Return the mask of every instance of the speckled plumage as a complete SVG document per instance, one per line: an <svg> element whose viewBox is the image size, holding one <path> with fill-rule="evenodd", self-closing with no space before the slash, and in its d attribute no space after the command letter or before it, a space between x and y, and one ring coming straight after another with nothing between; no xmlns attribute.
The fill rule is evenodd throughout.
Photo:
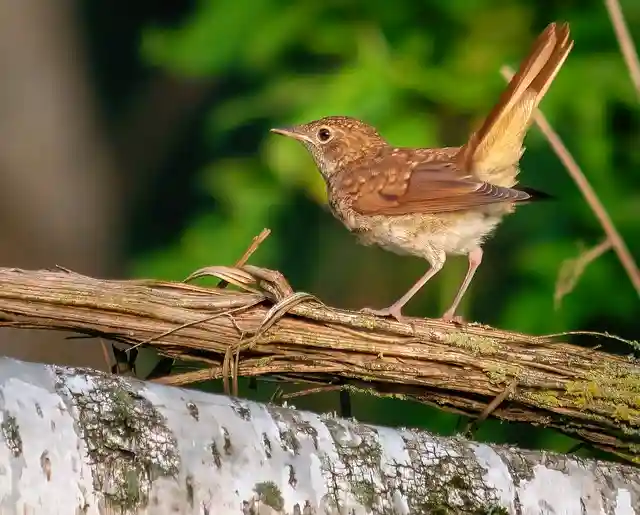
<svg viewBox="0 0 640 515"><path fill-rule="evenodd" d="M401 318L401 307L444 265L447 255L468 255L470 264L467 276L445 318L452 317L481 260L483 242L495 229L503 216L513 211L516 203L533 200L532 192L516 187L523 140L536 109L573 45L567 24L557 25L553 22L537 39L529 55L480 129L472 134L466 144L460 147L430 148L394 148L372 127L356 119L343 116L332 116L286 129L272 129L277 133L296 138L307 147L326 182L331 212L366 245L377 245L395 253L422 257L430 263L431 269L400 299L387 309L372 312Z"/></svg>

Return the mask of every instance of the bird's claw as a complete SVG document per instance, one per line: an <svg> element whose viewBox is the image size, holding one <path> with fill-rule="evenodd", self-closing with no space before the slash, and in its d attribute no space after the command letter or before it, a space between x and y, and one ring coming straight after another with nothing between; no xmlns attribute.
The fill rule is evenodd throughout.
<svg viewBox="0 0 640 515"><path fill-rule="evenodd" d="M359 311L366 314L373 315L383 317L392 317L399 322L403 323L407 320L401 313L401 309L391 306L386 308L380 309L376 309L365 307Z"/></svg>
<svg viewBox="0 0 640 515"><path fill-rule="evenodd" d="M455 315L455 313L447 311L448 312L445 312L441 318L444 321L462 325L466 323L463 317L459 315Z"/></svg>
<svg viewBox="0 0 640 515"><path fill-rule="evenodd" d="M407 323L407 318L401 314L401 309L392 305L386 308L380 309L375 309L366 307L361 309L360 312L366 314L383 317L391 317L401 323ZM446 322L462 325L466 325L466 322L462 316L454 314L454 312L446 311L440 319Z"/></svg>

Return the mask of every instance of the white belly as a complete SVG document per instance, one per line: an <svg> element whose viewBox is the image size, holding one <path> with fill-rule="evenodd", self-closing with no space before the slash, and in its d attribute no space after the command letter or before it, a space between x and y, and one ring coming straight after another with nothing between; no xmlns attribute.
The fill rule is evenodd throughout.
<svg viewBox="0 0 640 515"><path fill-rule="evenodd" d="M479 247L494 230L502 217L498 215L490 215L476 211L464 213L448 213L435 215L407 215L391 217L372 216L366 217L350 214L343 221L346 226L357 233L361 243L365 245L377 245L389 251L403 255L414 255L429 260L432 256L444 253L451 255L465 255L475 248Z"/></svg>

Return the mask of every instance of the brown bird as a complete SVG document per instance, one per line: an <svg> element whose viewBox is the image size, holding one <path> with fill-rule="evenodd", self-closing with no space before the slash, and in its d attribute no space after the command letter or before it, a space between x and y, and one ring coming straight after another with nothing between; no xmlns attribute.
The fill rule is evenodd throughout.
<svg viewBox="0 0 640 515"><path fill-rule="evenodd" d="M389 307L380 310L364 309L370 313L402 319L401 309L444 265L447 255L468 255L468 272L452 304L442 317L451 320L482 259L482 244L506 214L513 212L515 204L546 196L530 189L516 187L520 159L524 151L523 141L536 109L568 55L573 45L568 24L551 23L538 38L498 102L480 128L460 147L430 148L399 148L391 146L373 127L351 117L333 116L288 128L273 128L272 132L300 140L310 152L326 183L331 212L366 245L375 244L394 253L422 257L430 263L430 269L399 299Z"/></svg>

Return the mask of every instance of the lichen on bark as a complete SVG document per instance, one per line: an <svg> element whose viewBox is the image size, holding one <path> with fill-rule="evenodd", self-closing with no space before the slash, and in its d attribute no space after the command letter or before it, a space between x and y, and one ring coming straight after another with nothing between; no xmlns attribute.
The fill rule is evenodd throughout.
<svg viewBox="0 0 640 515"><path fill-rule="evenodd" d="M95 491L103 493L105 505L113 508L132 509L147 505L152 482L163 476L175 478L180 470L180 461L175 438L166 426L165 419L148 400L136 391L137 382L123 380L115 376L87 376L89 388L81 393L75 393L64 384L67 376L59 375L57 390L64 395L70 408L77 410L78 430L86 445L92 469Z"/></svg>

